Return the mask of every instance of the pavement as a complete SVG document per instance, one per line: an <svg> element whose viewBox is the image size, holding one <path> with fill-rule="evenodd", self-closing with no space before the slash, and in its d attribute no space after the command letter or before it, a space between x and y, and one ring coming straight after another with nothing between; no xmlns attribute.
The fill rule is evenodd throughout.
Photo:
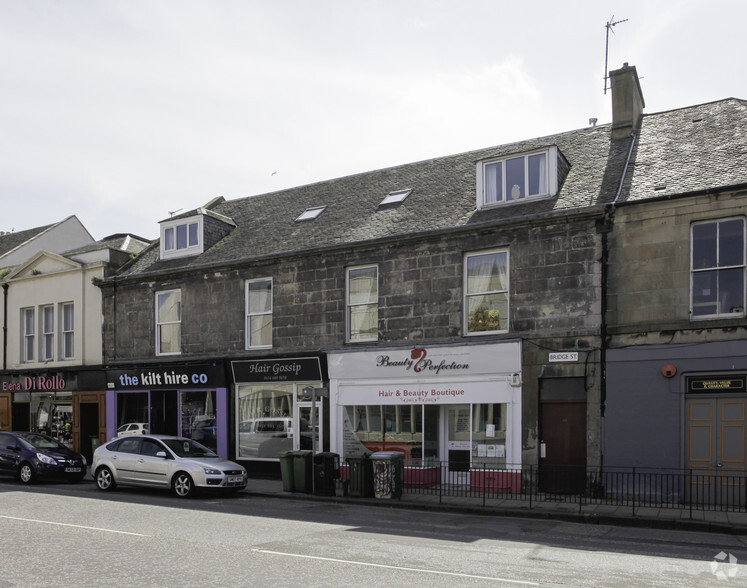
<svg viewBox="0 0 747 588"><path fill-rule="evenodd" d="M250 478L246 491L250 494L277 498L331 503L362 504L385 508L398 508L455 512L477 515L552 519L587 524L598 524L643 527L747 535L747 512L727 512L714 505L713 510L700 510L684 505L679 508L661 508L624 506L605 504L585 504L579 501L578 496L558 497L548 500L490 498L475 496L440 496L436 494L404 492L400 498L357 497L345 495L341 485L337 484L335 496L324 496L309 492L291 492L284 489L282 480L270 478Z"/></svg>

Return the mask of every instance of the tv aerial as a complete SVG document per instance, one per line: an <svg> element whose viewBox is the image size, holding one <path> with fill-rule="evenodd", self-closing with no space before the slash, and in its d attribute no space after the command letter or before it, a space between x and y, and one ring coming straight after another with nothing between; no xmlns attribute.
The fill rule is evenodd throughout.
<svg viewBox="0 0 747 588"><path fill-rule="evenodd" d="M608 58L609 40L609 36L610 32L615 32L611 29L618 24L629 21L626 19L622 19L614 22L614 14L610 19L605 25L606 29L605 57L604 78L604 94L606 95L607 90L608 70Z"/></svg>

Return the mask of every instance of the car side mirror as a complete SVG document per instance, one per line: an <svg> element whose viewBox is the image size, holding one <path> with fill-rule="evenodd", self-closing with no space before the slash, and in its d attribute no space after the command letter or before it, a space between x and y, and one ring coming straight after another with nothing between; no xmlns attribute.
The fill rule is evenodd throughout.
<svg viewBox="0 0 747 588"><path fill-rule="evenodd" d="M168 457L165 451L159 451L154 455L157 457L166 458Z"/></svg>

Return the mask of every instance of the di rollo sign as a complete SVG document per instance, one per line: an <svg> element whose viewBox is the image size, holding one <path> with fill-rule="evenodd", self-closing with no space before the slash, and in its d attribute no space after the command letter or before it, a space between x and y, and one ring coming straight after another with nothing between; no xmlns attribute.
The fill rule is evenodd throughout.
<svg viewBox="0 0 747 588"><path fill-rule="evenodd" d="M62 377L58 375L50 375L48 376L41 375L37 376L27 376L13 379L12 381L2 380L2 392L37 391L57 391L64 390L67 384L66 380Z"/></svg>

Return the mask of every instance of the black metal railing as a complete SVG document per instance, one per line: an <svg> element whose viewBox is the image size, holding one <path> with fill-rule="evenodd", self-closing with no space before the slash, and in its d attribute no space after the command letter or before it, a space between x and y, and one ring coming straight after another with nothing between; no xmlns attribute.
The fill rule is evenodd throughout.
<svg viewBox="0 0 747 588"><path fill-rule="evenodd" d="M390 477L395 496L421 495L435 497L441 503L456 499L466 499L485 506L495 505L496 501L520 501L528 509L552 502L578 505L579 510L591 505L627 506L635 512L642 508L673 509L699 511L747 512L747 476L745 470L707 469L690 469L676 470L614 467L592 468L537 465L473 466L415 460L403 460L381 465L376 459L370 468L364 459L342 463L342 477L348 480L354 496L374 495L373 486Z"/></svg>

